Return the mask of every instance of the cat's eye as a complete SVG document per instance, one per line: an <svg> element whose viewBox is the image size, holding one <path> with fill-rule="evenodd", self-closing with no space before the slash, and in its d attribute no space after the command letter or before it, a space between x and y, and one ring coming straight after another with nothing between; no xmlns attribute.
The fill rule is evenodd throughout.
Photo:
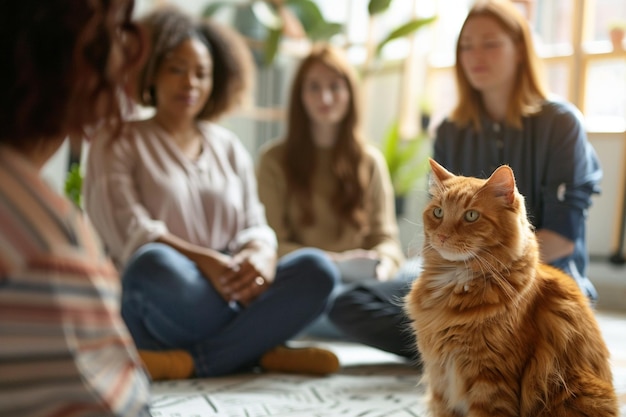
<svg viewBox="0 0 626 417"><path fill-rule="evenodd" d="M466 221L470 222L474 222L475 221L479 218L479 214L478 211L474 210L468 210L465 214L464 216Z"/></svg>
<svg viewBox="0 0 626 417"><path fill-rule="evenodd" d="M440 218L439 219L443 217L443 209L440 207L435 207L433 210L433 214L436 218Z"/></svg>

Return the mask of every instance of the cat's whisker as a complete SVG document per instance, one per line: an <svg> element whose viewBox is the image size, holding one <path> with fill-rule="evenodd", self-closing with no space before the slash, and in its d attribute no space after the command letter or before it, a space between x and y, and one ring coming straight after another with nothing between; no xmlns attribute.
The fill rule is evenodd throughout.
<svg viewBox="0 0 626 417"><path fill-rule="evenodd" d="M515 290L510 284L503 273L508 274L509 270L505 264L497 259L489 252L483 252L495 260L501 266L501 270L499 270L487 260L481 256L476 257L477 262L483 272L484 282L485 288L490 277L494 284L498 286L509 301L512 301L516 295Z"/></svg>

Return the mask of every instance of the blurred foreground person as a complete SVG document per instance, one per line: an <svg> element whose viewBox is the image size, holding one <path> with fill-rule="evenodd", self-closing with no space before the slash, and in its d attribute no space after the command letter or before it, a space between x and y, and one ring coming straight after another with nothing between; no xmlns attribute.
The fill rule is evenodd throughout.
<svg viewBox="0 0 626 417"><path fill-rule="evenodd" d="M100 1L68 0L22 0L0 2L0 180L0 416L147 416L148 381L130 336L119 314L119 275L102 250L81 211L65 198L55 193L40 176L41 168L71 133L79 137L101 125L113 130L120 127L124 76L140 59L142 47L137 29L130 21L133 0Z"/></svg>

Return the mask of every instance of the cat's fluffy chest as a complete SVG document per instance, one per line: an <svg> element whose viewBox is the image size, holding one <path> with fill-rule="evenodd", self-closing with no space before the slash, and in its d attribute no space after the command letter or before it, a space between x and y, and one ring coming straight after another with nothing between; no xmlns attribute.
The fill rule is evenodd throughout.
<svg viewBox="0 0 626 417"><path fill-rule="evenodd" d="M446 296L452 290L455 294L469 292L471 288L471 283L474 278L474 274L465 268L451 268L432 275L429 279L427 286L435 291L434 296L438 298Z"/></svg>
<svg viewBox="0 0 626 417"><path fill-rule="evenodd" d="M413 310L414 327L418 335L418 343L431 384L436 384L435 391L440 393L450 408L460 415L466 415L468 411L468 391L480 387L464 378L469 373L475 375L499 362L508 352L507 344L517 337L516 327L510 309L502 303L490 304L472 304L486 289L485 278L463 268L457 268L424 278L420 289L412 292L415 298L410 302L414 307L416 302L421 307ZM510 363L511 367L519 372L519 365Z"/></svg>
<svg viewBox="0 0 626 417"><path fill-rule="evenodd" d="M511 298L504 302L501 296L495 297L490 297L493 287L488 276L483 276L465 268L453 268L439 273L420 277L416 288L412 293L413 298L408 301L414 306L419 306L414 312L416 323L425 332L433 331L448 338L452 342L456 333L464 335L469 331L478 339L488 338L491 333L503 328L510 329L513 324L511 309L515 310L518 300ZM458 340L460 347L468 348L466 340Z"/></svg>
<svg viewBox="0 0 626 417"><path fill-rule="evenodd" d="M418 283L421 288L420 293L415 295L423 309L436 309L443 306L456 307L458 311L479 307L484 304L484 309L489 309L488 305L500 304L501 298L497 292L491 276L471 269L461 265L430 269L427 266Z"/></svg>

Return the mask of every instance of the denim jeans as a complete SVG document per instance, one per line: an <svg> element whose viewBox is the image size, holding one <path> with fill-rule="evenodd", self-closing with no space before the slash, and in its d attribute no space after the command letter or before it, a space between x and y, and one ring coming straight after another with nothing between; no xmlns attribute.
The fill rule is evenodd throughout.
<svg viewBox="0 0 626 417"><path fill-rule="evenodd" d="M138 348L154 350L171 349L184 349L192 353L197 377L218 376L248 369L254 366L265 352L291 338L326 309L328 297L339 280L336 268L324 253L316 249L301 249L279 259L275 280L262 295L245 308L229 306L191 260L169 246L158 243L151 243L143 246L133 255L123 274L122 315Z"/></svg>
<svg viewBox="0 0 626 417"><path fill-rule="evenodd" d="M367 294L368 289L377 287L386 288L410 288L410 284L421 271L421 259L413 258L407 260L395 275L392 284L385 284L373 279L365 279L359 282L339 283L330 296L327 310L303 331L302 335L312 337L363 342L361 337L353 338L354 334L361 329L368 335L373 335L373 340L365 339L366 344L378 347L385 346L395 346L397 338L394 329L399 323L387 321L388 317L395 317L399 312L402 316L401 298L391 300L386 299L380 300L381 294ZM366 311L363 317L359 316L360 309L364 307ZM396 353L400 350L393 348L383 349ZM412 356L414 352L404 352L403 356ZM361 290L366 292L365 298L361 298ZM402 294L401 291L392 291L393 294ZM381 320L379 318L389 313L387 317ZM401 340L407 339L404 335L400 335ZM338 304L335 308L336 298L339 298ZM388 301L393 301L393 305L387 305ZM351 298L357 296L358 302ZM361 321L357 319L365 318ZM381 328L377 329L378 324Z"/></svg>
<svg viewBox="0 0 626 417"><path fill-rule="evenodd" d="M340 293L333 298L333 302L328 315L330 322L338 329L353 340L371 346L419 361L419 356L410 322L404 311L403 304L404 297L410 292L412 281L420 275L422 268L421 259L417 257L407 260L394 280L385 282L365 282ZM592 305L597 296L594 286L588 278L579 275L573 261L568 263L556 261L552 266L560 267L574 278L585 295L589 298Z"/></svg>
<svg viewBox="0 0 626 417"><path fill-rule="evenodd" d="M371 346L419 362L419 356L410 322L403 309L403 299L410 290L412 283L421 272L422 266L420 258L410 258L402 266L393 280L383 282L373 281L364 282L347 289L336 296L328 314L330 322L351 340Z"/></svg>

